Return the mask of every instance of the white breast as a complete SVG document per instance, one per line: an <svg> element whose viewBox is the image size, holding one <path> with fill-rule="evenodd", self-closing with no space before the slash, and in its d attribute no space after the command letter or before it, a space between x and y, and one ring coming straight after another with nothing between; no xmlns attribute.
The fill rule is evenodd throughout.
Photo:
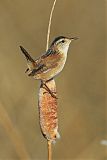
<svg viewBox="0 0 107 160"><path fill-rule="evenodd" d="M69 48L69 44L67 44L65 45L60 47L60 49L59 49L61 53L65 54L63 55L67 55L67 53Z"/></svg>
<svg viewBox="0 0 107 160"><path fill-rule="evenodd" d="M67 54L69 46L67 45L66 45L63 50L63 53L66 54Z"/></svg>

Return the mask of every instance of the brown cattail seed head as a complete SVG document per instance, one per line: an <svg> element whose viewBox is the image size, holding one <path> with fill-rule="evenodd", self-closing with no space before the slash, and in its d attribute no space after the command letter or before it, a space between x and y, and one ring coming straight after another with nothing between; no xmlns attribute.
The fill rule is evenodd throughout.
<svg viewBox="0 0 107 160"><path fill-rule="evenodd" d="M51 140L53 142L58 138L60 137L58 131L57 132L58 128L58 124L57 109L57 99L53 97L52 96L46 89L44 85L42 84L41 83L39 94L39 111L40 125L42 132L44 136L47 140ZM47 86L55 96L56 94L56 88L55 81L53 80L50 81L46 83Z"/></svg>

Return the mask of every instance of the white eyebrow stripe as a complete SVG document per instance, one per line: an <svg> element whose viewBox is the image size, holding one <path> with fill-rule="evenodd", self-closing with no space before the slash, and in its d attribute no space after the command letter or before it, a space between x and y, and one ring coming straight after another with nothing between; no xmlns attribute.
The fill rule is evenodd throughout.
<svg viewBox="0 0 107 160"><path fill-rule="evenodd" d="M58 39L57 44L61 42L61 41L65 39L63 38L59 40Z"/></svg>

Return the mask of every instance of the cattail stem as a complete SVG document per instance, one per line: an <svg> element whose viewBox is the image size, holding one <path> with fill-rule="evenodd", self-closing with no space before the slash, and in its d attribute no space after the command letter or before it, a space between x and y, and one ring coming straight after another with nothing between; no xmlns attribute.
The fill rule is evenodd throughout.
<svg viewBox="0 0 107 160"><path fill-rule="evenodd" d="M52 160L52 145L51 147L52 144L50 140L47 141L48 145L48 160Z"/></svg>
<svg viewBox="0 0 107 160"><path fill-rule="evenodd" d="M40 87L39 94L39 112L40 124L41 130L44 136L47 140L48 152L48 160L52 160L52 142L53 142L57 139L55 138L59 138L58 127L57 110L57 99L53 97L52 96L47 90L44 86L42 82ZM50 32L51 24L54 8L55 8L56 0L54 0L51 11L49 19L47 35L46 50L47 51L49 46L49 42ZM47 87L55 94L56 97L56 87L54 79L53 79L46 83Z"/></svg>
<svg viewBox="0 0 107 160"><path fill-rule="evenodd" d="M55 8L56 0L54 0L53 4L50 15L49 22L48 26L47 37L46 50L48 50L49 43L50 31L52 18L54 9Z"/></svg>

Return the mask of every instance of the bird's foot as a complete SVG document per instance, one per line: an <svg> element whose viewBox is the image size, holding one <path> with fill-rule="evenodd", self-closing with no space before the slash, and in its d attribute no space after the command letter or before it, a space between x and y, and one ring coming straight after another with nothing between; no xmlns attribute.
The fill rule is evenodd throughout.
<svg viewBox="0 0 107 160"><path fill-rule="evenodd" d="M56 92L50 90L48 86L47 87L46 83L41 84L44 86L44 90L45 89L49 92L47 93L51 93L50 94L53 98L58 99L56 95ZM44 92L44 94L46 93L48 92Z"/></svg>

